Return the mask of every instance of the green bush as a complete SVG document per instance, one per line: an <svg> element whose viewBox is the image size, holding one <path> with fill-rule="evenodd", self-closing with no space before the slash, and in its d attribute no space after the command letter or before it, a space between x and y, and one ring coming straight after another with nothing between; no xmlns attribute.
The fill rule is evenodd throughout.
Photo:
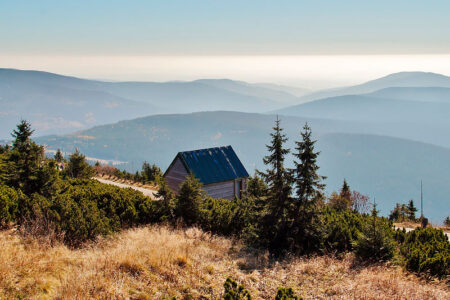
<svg viewBox="0 0 450 300"><path fill-rule="evenodd" d="M304 298L298 298L300 297L296 296L292 288L279 288L275 297L275 300L300 300Z"/></svg>
<svg viewBox="0 0 450 300"><path fill-rule="evenodd" d="M30 198L24 197L18 206L18 212L15 219L19 225L27 226L35 220L41 222L40 227L55 230L64 237L64 242L72 246L77 246L86 241L94 239L100 235L105 235L126 228L142 224L146 224L159 221L160 217L155 202L136 191L131 189L123 189L113 186L103 184L95 180L81 179L72 179L59 182L59 191L52 197L45 197L35 192ZM42 233L48 232L42 229Z"/></svg>
<svg viewBox="0 0 450 300"><path fill-rule="evenodd" d="M227 278L224 284L224 294L223 299L226 300L250 300L252 299L250 293L243 286L238 284L237 282L230 278Z"/></svg>
<svg viewBox="0 0 450 300"><path fill-rule="evenodd" d="M354 245L354 250L357 257L366 261L383 261L391 259L394 255L395 251L395 244L393 236L394 234L391 224L386 219L378 217L375 207L372 212L372 216L364 223L362 232L359 235Z"/></svg>
<svg viewBox="0 0 450 300"><path fill-rule="evenodd" d="M103 235L136 225L148 223L158 218L153 215L155 208L151 200L140 193L130 189L123 189L108 185L102 184L94 180L73 180L68 188L55 199L52 208L56 217L54 222L57 222L59 229L66 234L65 238L68 243L75 244L92 239L99 235Z"/></svg>
<svg viewBox="0 0 450 300"><path fill-rule="evenodd" d="M405 241L400 250L406 261L406 265L407 269L414 272L425 273L435 276L442 277L450 275L450 244L447 237L442 230L439 230L431 228L418 228L413 231L407 233Z"/></svg>
<svg viewBox="0 0 450 300"><path fill-rule="evenodd" d="M19 199L20 192L18 192L12 188L4 185L0 185L0 228L16 220L16 216L18 215Z"/></svg>
<svg viewBox="0 0 450 300"><path fill-rule="evenodd" d="M244 197L241 199L230 200L222 199L214 199L208 196L201 205L200 222L200 226L205 230L225 235L239 235L248 224L252 210L252 204L251 199Z"/></svg>
<svg viewBox="0 0 450 300"><path fill-rule="evenodd" d="M403 244L406 238L406 229L404 228L402 229L398 228L395 230L394 237L395 241L400 244Z"/></svg>
<svg viewBox="0 0 450 300"><path fill-rule="evenodd" d="M182 218L186 225L190 225L197 224L199 220L200 216L200 206L203 201L205 197L205 193L202 189L202 185L197 178L192 175L190 175L186 177L186 180L181 184L177 200L176 215L178 218Z"/></svg>
<svg viewBox="0 0 450 300"><path fill-rule="evenodd" d="M329 208L324 208L324 222L326 230L325 242L324 243L327 250L339 252L352 251L354 243L357 239L363 227L364 222L367 222L366 218L359 214L348 210L339 211Z"/></svg>

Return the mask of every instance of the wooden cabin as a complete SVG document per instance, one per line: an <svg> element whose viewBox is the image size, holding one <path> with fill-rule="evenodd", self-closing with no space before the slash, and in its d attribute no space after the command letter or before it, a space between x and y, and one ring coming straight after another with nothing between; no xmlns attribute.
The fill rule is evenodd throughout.
<svg viewBox="0 0 450 300"><path fill-rule="evenodd" d="M188 174L193 174L203 185L203 190L210 196L214 198L233 199L236 197L240 198L242 191L245 191L247 187L247 180L249 176L247 172L231 146L225 146L223 147L218 147L191 151L179 152L174 159L166 171L164 177L169 187L176 193L178 193L180 186Z"/></svg>

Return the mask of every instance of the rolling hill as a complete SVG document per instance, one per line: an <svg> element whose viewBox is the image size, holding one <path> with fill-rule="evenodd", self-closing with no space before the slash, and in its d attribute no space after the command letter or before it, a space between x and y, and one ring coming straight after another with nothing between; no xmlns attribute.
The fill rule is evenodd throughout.
<svg viewBox="0 0 450 300"><path fill-rule="evenodd" d="M248 112L261 112L275 109L293 104L300 103L297 97L285 91L286 87L271 86L271 88L260 85L228 80L201 80L190 82L107 82L82 79L50 73L37 71L26 71L11 69L0 69L0 138L6 138L10 135L8 130L22 118L30 120L38 135L67 133L97 125L159 113L185 113L197 111L222 110L236 110Z"/></svg>
<svg viewBox="0 0 450 300"><path fill-rule="evenodd" d="M387 214L393 207L396 202L404 202L412 198L417 201L419 196L418 188L421 178L425 184L425 212L433 221L440 222L450 213L450 187L448 183L450 179L450 149L408 140L370 134L358 134L359 122L354 122L291 117L283 117L282 124L289 139L288 147L293 148L293 141L298 139L300 130L306 120L310 124L318 141L317 146L321 153L319 161L321 175L327 176L328 192L338 189L345 177L352 187L375 198L383 214ZM65 151L73 151L76 146L88 156L130 162L125 167L131 170L137 169L144 160L156 163L165 170L178 151L190 150L221 145L232 145L250 173L257 168L263 169L262 158L266 153L265 145L269 140L269 135L275 117L271 115L253 114L233 112L206 112L178 115L159 115L142 118L96 127L66 136L51 136L36 138L37 142L48 145L51 149L61 148ZM288 165L292 167L292 157L288 157Z"/></svg>
<svg viewBox="0 0 450 300"><path fill-rule="evenodd" d="M278 114L335 120L356 121L361 123L360 132L394 136L438 145L450 148L450 137L447 132L450 128L450 121L448 117L450 110L450 88L438 87L418 87L410 88L398 87L379 90L369 94L337 96L313 101L279 110Z"/></svg>
<svg viewBox="0 0 450 300"><path fill-rule="evenodd" d="M445 87L450 88L450 77L441 74L422 72L401 72L388 75L384 77L369 81L365 83L348 87L323 90L311 93L300 97L301 102L306 102L319 99L339 96L348 95L365 94L391 87Z"/></svg>

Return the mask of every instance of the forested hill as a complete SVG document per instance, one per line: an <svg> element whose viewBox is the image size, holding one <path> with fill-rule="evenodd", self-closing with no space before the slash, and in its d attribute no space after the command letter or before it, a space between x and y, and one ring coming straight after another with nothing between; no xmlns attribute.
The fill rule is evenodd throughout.
<svg viewBox="0 0 450 300"><path fill-rule="evenodd" d="M424 180L425 210L428 216L439 222L450 212L450 188L447 184L450 180L450 150L429 144L375 134L377 127L371 128L372 132L360 133L361 124L357 122L336 121L293 117L282 117L281 125L289 138L288 146L292 149L294 140L298 140L300 131L306 120L312 128L314 136L318 139L320 173L328 177L326 181L329 191L338 189L345 177L353 188L376 198L382 213L387 214L393 207L396 202L405 202L411 198L418 201L420 180ZM48 145L52 149L60 148L71 153L76 146L88 156L130 162L126 167L130 169L137 169L144 160L154 163L165 169L178 151L197 149L221 145L232 145L250 173L256 168L263 169L262 157L267 154L266 146L276 116L233 112L206 112L180 115L159 115L136 119L97 127L66 136L49 136L36 139L39 143ZM292 158L288 156L288 163L292 165Z"/></svg>

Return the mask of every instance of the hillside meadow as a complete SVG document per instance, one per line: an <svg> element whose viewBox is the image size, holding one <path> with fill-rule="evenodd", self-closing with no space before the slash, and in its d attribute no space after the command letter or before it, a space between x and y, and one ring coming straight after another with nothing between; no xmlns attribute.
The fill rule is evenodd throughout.
<svg viewBox="0 0 450 300"><path fill-rule="evenodd" d="M271 264L264 253L257 255L242 251L242 246L239 241L212 235L196 228L174 229L164 226L150 226L126 230L107 238L100 239L76 250L47 239L27 238L14 229L0 231L0 299L161 299L174 296L178 299L218 299L222 296L224 279L231 277L244 285L255 299L272 299L279 287L292 287L298 295L306 299L450 299L450 287L445 281L426 281L393 265L383 264L367 266L354 266L354 259L350 254L341 259L330 256L318 256L288 259Z"/></svg>

